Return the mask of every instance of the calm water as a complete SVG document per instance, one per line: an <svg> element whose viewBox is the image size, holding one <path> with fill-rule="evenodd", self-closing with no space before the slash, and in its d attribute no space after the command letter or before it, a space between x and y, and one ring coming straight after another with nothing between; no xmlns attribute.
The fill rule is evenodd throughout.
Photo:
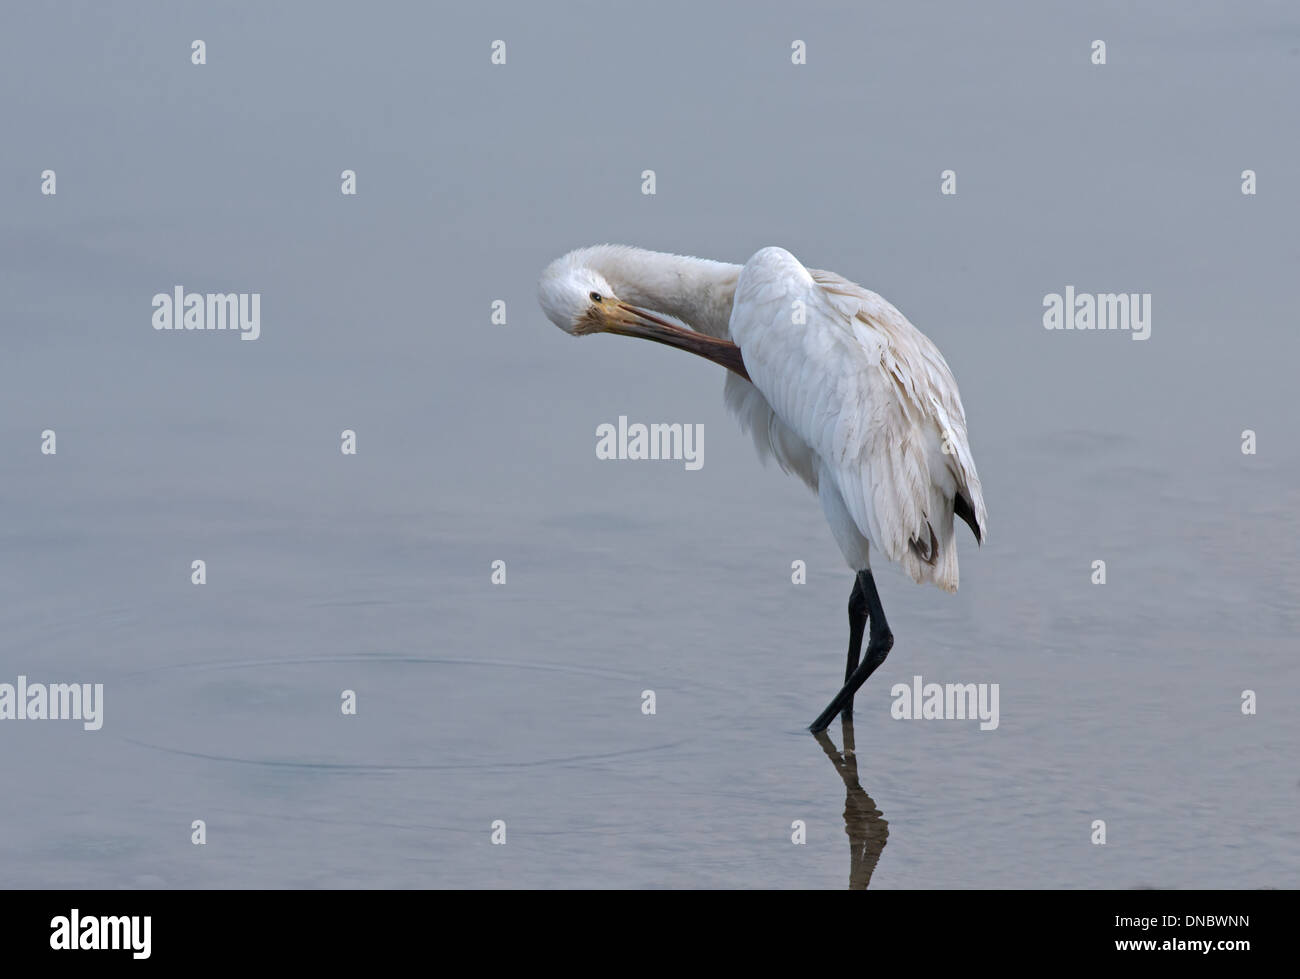
<svg viewBox="0 0 1300 979"><path fill-rule="evenodd" d="M16 886L749 887L903 887L1243 887L1300 885L1298 485L1294 272L1299 256L1293 103L1300 77L1300 14L1287 4L1188 5L1180 23L1118 4L1093 13L925 7L856 14L782 5L733 12L678 6L480 12L234 5L219 18L195 4L142 5L133 20L89 4L10 12L0 46L5 154L0 155L0 506L0 680L104 682L104 729L54 722L0 723L0 882ZM759 462L722 405L719 369L652 344L562 337L535 307L536 274L558 253L605 239L738 261L770 243L880 290L941 345L960 382L990 513L989 542L963 541L961 593L952 597L878 568L895 651L859 696L850 759L804 731L841 682L851 582L812 495ZM154 332L150 299L175 287L262 293L262 338ZM1065 288L1152 293L1152 338L1044 331L1041 299ZM619 418L705 425L705 467L596 460L594 430ZM918 675L937 682L999 683L1000 725L892 720L889 687ZM939 171L957 170L958 196L938 195ZM338 194L342 169L357 170L358 197ZM1092 39L1108 40L1108 65L1087 63ZM789 64L791 39L808 41L808 65ZM44 168L57 170L57 196L37 193ZM1244 168L1259 172L1259 195L1240 195ZM342 429L359 433L355 458L338 452ZM492 300L507 301L508 326L488 323ZM188 63L193 38L207 41L208 65ZM657 170L658 195L640 195L644 168ZM208 584L189 584L193 559L207 561ZM190 844L192 820L207 821L207 846ZM496 38L508 42L507 65L488 64ZM44 429L57 431L57 456L38 451ZM1258 715L1240 713L1244 689L1258 692ZM1094 819L1107 821L1107 846L1089 842ZM491 845L492 821L506 821L508 845ZM1242 430L1257 432L1257 455L1240 453ZM359 713L342 717L339 693L351 689ZM790 584L793 560L807 562L807 585Z"/></svg>

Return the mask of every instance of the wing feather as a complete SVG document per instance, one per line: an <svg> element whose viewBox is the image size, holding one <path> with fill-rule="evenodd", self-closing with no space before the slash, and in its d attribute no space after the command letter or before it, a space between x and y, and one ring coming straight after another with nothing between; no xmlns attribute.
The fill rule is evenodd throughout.
<svg viewBox="0 0 1300 979"><path fill-rule="evenodd" d="M954 377L935 345L880 296L832 273L806 269L782 249L763 249L746 264L738 282L730 332L741 349L749 374L779 421L812 450L834 482L853 521L870 542L919 580L932 580L946 588L956 588L957 567L952 532L955 497L968 499L981 538L986 532L986 514L980 485L967 439L966 421ZM802 302L802 319L794 310Z"/></svg>
<svg viewBox="0 0 1300 979"><path fill-rule="evenodd" d="M980 538L987 534L987 515L980 482L969 445L966 417L955 378L936 345L908 321L900 311L882 297L834 273L821 270L809 270L810 275L859 334L865 329L883 337L880 365L895 384L903 419L913 427L923 427L928 422L939 430L943 456L957 489L971 505ZM943 452L945 437L950 452Z"/></svg>

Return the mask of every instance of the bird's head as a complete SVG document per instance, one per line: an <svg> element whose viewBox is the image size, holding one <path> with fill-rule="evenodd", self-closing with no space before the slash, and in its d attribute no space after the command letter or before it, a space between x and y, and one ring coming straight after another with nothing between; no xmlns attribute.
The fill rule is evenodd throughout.
<svg viewBox="0 0 1300 979"><path fill-rule="evenodd" d="M601 332L642 338L682 346L676 340L682 337L696 338L694 331L668 321L656 313L632 305L619 297L605 277L594 269L560 259L547 268L539 283L539 301L548 318L568 334L578 337Z"/></svg>
<svg viewBox="0 0 1300 979"><path fill-rule="evenodd" d="M548 265L539 282L539 301L548 318L566 333L575 336L604 333L641 338L683 349L715 361L748 379L738 349L728 341L713 338L672 322L658 314L631 304L621 299L604 275L589 266L573 261L570 254Z"/></svg>
<svg viewBox="0 0 1300 979"><path fill-rule="evenodd" d="M611 332L609 326L620 316L619 301L607 280L595 270L558 261L546 269L539 283L539 301L549 319L567 333L578 336L601 332Z"/></svg>

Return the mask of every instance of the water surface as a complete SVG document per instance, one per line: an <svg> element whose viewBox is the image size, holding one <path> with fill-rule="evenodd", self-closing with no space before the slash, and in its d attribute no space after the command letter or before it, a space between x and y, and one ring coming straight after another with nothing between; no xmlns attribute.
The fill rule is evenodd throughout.
<svg viewBox="0 0 1300 979"><path fill-rule="evenodd" d="M13 9L0 42L3 104L0 409L0 678L105 683L104 729L54 722L0 724L0 881L18 887L684 887L920 887L1295 887L1300 881L1297 799L1300 462L1294 433L1296 206L1300 18L1286 3L1183 5L1178 18L1114 3L1093 11L927 4L871 11L781 4L453 8L167 4ZM851 581L810 494L760 463L723 408L717 367L647 343L562 337L535 307L536 274L568 248L609 240L739 262L770 243L883 292L939 344L960 380L991 519L987 544L963 540L960 594L918 588L892 567L876 572L897 645L858 699L850 758L837 722L821 744L804 731L841 681ZM175 287L262 293L262 338L153 332L150 297ZM1067 287L1153 294L1152 338L1044 331L1042 298ZM594 431L617 418L705 425L705 467L596 460ZM926 680L1000 684L1000 725L892 720L889 686ZM358 197L339 195L342 169L357 170ZM1093 38L1109 41L1105 68L1088 63ZM57 170L58 196L37 193L44 168ZM1260 174L1256 198L1239 193L1244 168ZM338 452L342 429L359 433L355 458ZM792 39L808 41L808 65L790 65ZM188 63L193 38L207 41L208 65ZM489 324L492 300L507 301L508 326ZM957 170L957 197L937 193L946 168ZM57 430L57 456L38 452L44 429ZM208 584L189 583L193 559L207 561ZM644 168L656 169L658 194L639 193ZM341 691L357 692L358 715L341 715ZM490 41L501 38L508 64L489 65ZM1257 431L1257 455L1240 453L1242 430ZM207 845L190 844L194 819L207 821ZM1257 716L1239 710L1245 689L1258 692Z"/></svg>

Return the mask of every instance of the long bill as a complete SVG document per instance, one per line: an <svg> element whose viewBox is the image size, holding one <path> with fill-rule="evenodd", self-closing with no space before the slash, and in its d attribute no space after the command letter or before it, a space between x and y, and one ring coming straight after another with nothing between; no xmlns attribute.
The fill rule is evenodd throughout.
<svg viewBox="0 0 1300 979"><path fill-rule="evenodd" d="M713 337L674 325L644 310L622 303L618 303L619 317L611 320L605 331L619 335L642 338L681 349L714 362L734 372L746 380L750 380L739 347L730 341Z"/></svg>

